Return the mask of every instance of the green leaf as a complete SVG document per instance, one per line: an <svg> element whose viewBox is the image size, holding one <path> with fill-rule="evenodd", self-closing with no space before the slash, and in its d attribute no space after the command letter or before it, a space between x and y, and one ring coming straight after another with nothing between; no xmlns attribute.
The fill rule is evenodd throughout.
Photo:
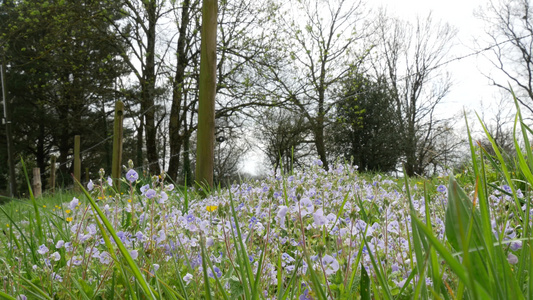
<svg viewBox="0 0 533 300"><path fill-rule="evenodd" d="M362 264L361 265L361 273L360 290L361 300L370 300L371 298L370 283L370 279L366 270Z"/></svg>

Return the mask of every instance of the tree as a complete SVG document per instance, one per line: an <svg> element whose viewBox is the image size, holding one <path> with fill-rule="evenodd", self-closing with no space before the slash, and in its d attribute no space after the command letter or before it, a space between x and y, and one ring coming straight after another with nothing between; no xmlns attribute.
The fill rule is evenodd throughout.
<svg viewBox="0 0 533 300"><path fill-rule="evenodd" d="M533 19L531 2L527 0L492 0L476 15L485 22L487 42L490 46L491 53L488 57L491 64L508 79L504 81L500 81L496 79L490 74L486 75L494 85L503 89L511 93L511 87L514 91L520 104L524 107L531 113L533 112Z"/></svg>
<svg viewBox="0 0 533 300"><path fill-rule="evenodd" d="M282 17L278 26L284 33L280 39L287 43L281 46L278 59L271 61L277 65L268 64L261 73L270 79L270 90L277 95L279 99L283 99L286 105L306 118L313 134L313 140L316 150L325 170L329 168L324 131L331 124L330 115L335 106L335 91L346 77L355 62L360 62L365 52L356 53L356 42L364 36L363 27L359 25L363 11L362 1L343 0L337 1L330 0L310 1L300 1L298 6L300 10L286 13L281 13Z"/></svg>
<svg viewBox="0 0 533 300"><path fill-rule="evenodd" d="M58 151L59 155L60 171L69 178L68 163L72 154L73 138L75 134L85 135L84 141L89 142L90 130L95 121L93 113L98 112L98 107L114 99L113 86L116 78L125 73L110 27L113 22L118 22L121 18L118 8L113 1L63 1L50 3L49 1L35 1L13 2L4 2L2 8L9 17L2 24L3 39L6 43L5 52L8 65L9 94L17 102L13 114L17 123L15 127L19 154L30 155L35 158L43 174L48 163L49 153Z"/></svg>
<svg viewBox="0 0 533 300"><path fill-rule="evenodd" d="M440 65L452 46L452 41L457 32L450 25L432 21L431 13L426 19L417 18L414 24L386 16L382 11L377 18L377 56L374 60L374 67L376 73L385 77L391 88L390 94L395 103L396 117L399 121L397 131L402 141L400 148L403 157L406 171L409 176L424 174L429 163L428 156L435 149L434 130L440 121L434 116L437 106L449 91L451 84L449 77L441 71Z"/></svg>
<svg viewBox="0 0 533 300"><path fill-rule="evenodd" d="M217 74L216 67L216 41L218 0L203 0L202 11L201 50L199 89L198 123L197 144L196 175L196 181L211 187L213 186L214 152L215 118L215 108L216 78Z"/></svg>
<svg viewBox="0 0 533 300"><path fill-rule="evenodd" d="M367 76L355 72L345 81L343 91L337 104L335 112L336 116L336 121L329 129L334 141L334 153L358 166L363 171L386 172L396 170L399 162L401 140L397 130L399 121L396 114L394 101L389 94L389 88L386 81L381 77L374 81Z"/></svg>
<svg viewBox="0 0 533 300"><path fill-rule="evenodd" d="M312 140L310 129L305 117L298 114L282 108L274 108L264 111L258 121L259 127L259 135L262 145L261 150L266 154L276 173L279 169L286 174L291 172L294 166L302 166L304 159L312 153L317 153L308 148Z"/></svg>

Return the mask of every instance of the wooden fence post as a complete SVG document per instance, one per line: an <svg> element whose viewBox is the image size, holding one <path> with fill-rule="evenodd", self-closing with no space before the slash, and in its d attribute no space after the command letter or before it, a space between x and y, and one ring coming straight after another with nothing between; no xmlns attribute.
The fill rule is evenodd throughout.
<svg viewBox="0 0 533 300"><path fill-rule="evenodd" d="M74 175L75 181L81 182L81 170L80 149L80 135L75 135L74 144ZM78 192L80 191L79 186L77 182L74 182L74 190Z"/></svg>
<svg viewBox="0 0 533 300"><path fill-rule="evenodd" d="M56 177L55 179L56 171L56 158L53 154L51 157L50 174L50 178L49 182L51 189L52 193L55 193L55 183Z"/></svg>
<svg viewBox="0 0 533 300"><path fill-rule="evenodd" d="M33 178L32 187L33 193L35 198L39 197L42 193L42 185L40 173L40 168L33 168Z"/></svg>
<svg viewBox="0 0 533 300"><path fill-rule="evenodd" d="M113 184L118 193L120 191L120 186L121 168L122 158L123 136L123 119L124 105L122 101L117 101L115 107L114 125L113 142L112 168Z"/></svg>
<svg viewBox="0 0 533 300"><path fill-rule="evenodd" d="M85 183L88 183L90 179L89 173L89 169L87 166L85 169Z"/></svg>

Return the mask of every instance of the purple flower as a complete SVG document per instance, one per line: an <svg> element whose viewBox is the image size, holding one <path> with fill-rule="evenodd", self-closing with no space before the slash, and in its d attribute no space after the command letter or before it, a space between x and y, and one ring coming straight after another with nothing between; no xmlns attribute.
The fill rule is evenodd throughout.
<svg viewBox="0 0 533 300"><path fill-rule="evenodd" d="M339 264L337 260L333 257L329 255L325 255L322 259L322 262L326 275L330 275L336 273L339 268Z"/></svg>
<svg viewBox="0 0 533 300"><path fill-rule="evenodd" d="M65 243L63 240L59 240L56 244L55 247L58 249L62 248Z"/></svg>
<svg viewBox="0 0 533 300"><path fill-rule="evenodd" d="M510 252L507 258L508 262L513 265L518 263L518 257L515 255L511 253Z"/></svg>
<svg viewBox="0 0 533 300"><path fill-rule="evenodd" d="M156 191L152 189L148 189L145 194L145 198L146 196L149 199L153 199L151 198L155 197L156 193Z"/></svg>
<svg viewBox="0 0 533 300"><path fill-rule="evenodd" d="M299 296L299 300L310 300L314 299L309 295L309 289L305 289L302 295Z"/></svg>
<svg viewBox="0 0 533 300"><path fill-rule="evenodd" d="M324 216L322 208L319 208L314 214L313 212L313 217L315 225L318 227L325 225L327 221L326 217Z"/></svg>
<svg viewBox="0 0 533 300"><path fill-rule="evenodd" d="M286 206L279 206L279 210L277 214L277 217L282 228L286 227L285 226L285 218L288 211L288 207Z"/></svg>
<svg viewBox="0 0 533 300"><path fill-rule="evenodd" d="M17 300L27 300L27 297L25 295L21 294L17 296L16 299Z"/></svg>
<svg viewBox="0 0 533 300"><path fill-rule="evenodd" d="M140 190L142 195L145 195L145 192L149 189L149 185L147 184L143 186L140 188Z"/></svg>
<svg viewBox="0 0 533 300"><path fill-rule="evenodd" d="M189 273L187 273L183 278L183 279L186 283L188 285L193 278L193 275Z"/></svg>
<svg viewBox="0 0 533 300"><path fill-rule="evenodd" d="M37 251L38 253L42 255L46 254L49 250L44 244L42 245L40 245L38 250Z"/></svg>
<svg viewBox="0 0 533 300"><path fill-rule="evenodd" d="M51 255L51 258L55 261L59 261L61 256L60 255L57 251L55 252Z"/></svg>
<svg viewBox="0 0 533 300"><path fill-rule="evenodd" d="M108 176L107 181L108 185L111 186L113 185L113 181L111 177Z"/></svg>
<svg viewBox="0 0 533 300"><path fill-rule="evenodd" d="M189 213L186 218L187 222L190 223L195 221L195 218L193 214L191 213Z"/></svg>
<svg viewBox="0 0 533 300"><path fill-rule="evenodd" d="M80 203L79 201L75 196L72 201L69 203L69 207L71 210L75 210L79 205Z"/></svg>
<svg viewBox="0 0 533 300"><path fill-rule="evenodd" d="M168 199L168 195L163 191L164 192L161 192L158 202L160 204L164 204L167 199Z"/></svg>
<svg viewBox="0 0 533 300"><path fill-rule="evenodd" d="M138 180L139 176L137 172L135 170L131 169L126 173L126 179L132 183Z"/></svg>
<svg viewBox="0 0 533 300"><path fill-rule="evenodd" d="M71 258L67 263L68 267L69 266L72 264L77 266L82 264L83 258L80 256L75 256Z"/></svg>
<svg viewBox="0 0 533 300"><path fill-rule="evenodd" d="M138 258L138 254L139 255L137 250L130 250L129 253L132 259L135 260Z"/></svg>
<svg viewBox="0 0 533 300"><path fill-rule="evenodd" d="M93 182L92 181L91 179L87 184L87 188L89 192L90 191L93 190L94 186Z"/></svg>
<svg viewBox="0 0 533 300"><path fill-rule="evenodd" d="M303 198L300 202L301 216L303 217L314 212L314 206L312 202L309 198Z"/></svg>
<svg viewBox="0 0 533 300"><path fill-rule="evenodd" d="M222 272L221 271L218 267L214 266L213 269L215 273L218 278L222 276ZM214 278L213 273L210 269L208 273L209 277Z"/></svg>
<svg viewBox="0 0 533 300"><path fill-rule="evenodd" d="M446 186L442 185L440 185L437 187L437 191L443 193L445 193L447 190Z"/></svg>
<svg viewBox="0 0 533 300"><path fill-rule="evenodd" d="M522 248L522 241L518 240L516 241L514 241L510 243L510 248L514 251L516 251Z"/></svg>

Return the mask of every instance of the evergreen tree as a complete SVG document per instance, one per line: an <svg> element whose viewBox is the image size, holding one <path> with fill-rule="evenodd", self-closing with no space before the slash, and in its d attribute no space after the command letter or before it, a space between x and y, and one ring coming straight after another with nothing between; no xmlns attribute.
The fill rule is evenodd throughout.
<svg viewBox="0 0 533 300"><path fill-rule="evenodd" d="M359 166L360 171L368 171L385 172L395 170L398 164L401 152L399 148L399 136L397 132L397 122L391 97L389 97L387 85L383 78L378 78L375 82L363 74L353 74L344 83L344 89L341 100L337 102L336 111L337 117L336 121L330 129L334 140L334 153Z"/></svg>

